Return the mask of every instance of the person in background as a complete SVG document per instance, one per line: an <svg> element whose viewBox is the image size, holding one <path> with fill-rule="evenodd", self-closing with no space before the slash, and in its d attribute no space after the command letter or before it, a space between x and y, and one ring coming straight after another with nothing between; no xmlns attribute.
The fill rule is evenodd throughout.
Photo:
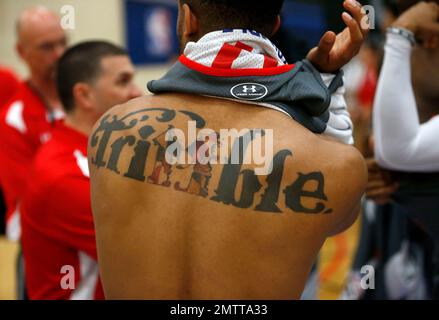
<svg viewBox="0 0 439 320"><path fill-rule="evenodd" d="M439 171L439 146L436 142L436 136L439 131L439 76L438 70L439 66L439 1L427 3L420 2L402 15L388 30L387 34L386 51L377 94L373 122L375 134L375 156L378 163L384 168L402 171L429 172ZM420 119L418 109L427 110L433 110L427 119Z"/></svg>
<svg viewBox="0 0 439 320"><path fill-rule="evenodd" d="M0 108L11 98L12 98L18 88L19 84L19 80L17 76L10 70L4 67L0 66Z"/></svg>
<svg viewBox="0 0 439 320"><path fill-rule="evenodd" d="M10 98L14 95L19 85L19 81L16 75L10 70L1 66L0 67L0 111L2 106L7 103ZM5 226L4 222L5 218L6 210L3 193L1 186L1 179L0 182L0 235L4 235L5 231Z"/></svg>
<svg viewBox="0 0 439 320"><path fill-rule="evenodd" d="M55 66L59 58L64 52L67 42L66 35L60 24L60 17L44 7L38 6L23 11L17 19L16 24L17 41L16 48L17 53L28 68L29 76L25 81L21 82L16 93L0 111L0 135L2 139L2 147L0 151L0 175L6 206L6 237L12 241L19 241L21 232L19 202L24 190L26 177L34 156L39 147L49 139L51 130L54 123L63 117L60 101L57 95L54 77ZM24 273L22 256L20 252L17 263L17 286L18 298L26 299L26 291L24 287Z"/></svg>
<svg viewBox="0 0 439 320"><path fill-rule="evenodd" d="M400 188L391 196L402 213L409 217L412 224L416 225L425 236L411 246L412 250L417 244L421 253L423 270L426 278L426 289L428 297L437 298L439 293L439 150L437 139L439 126L439 0L429 2L417 2L398 18L388 30L384 61L378 88L373 121L375 133L375 156L378 164L384 169L397 171Z"/></svg>
<svg viewBox="0 0 439 320"><path fill-rule="evenodd" d="M17 92L2 109L0 115L0 135L2 139L2 147L0 151L0 175L7 208L6 221L6 234L10 240L19 240L20 236L19 202L23 192L26 178L33 158L39 147L49 139L51 129L55 121L62 117L61 105L57 94L54 76L56 64L59 58L64 52L67 42L66 34L60 25L60 19L56 14L43 7L36 7L24 11L17 19L17 52L28 68L30 74L28 79L20 83Z"/></svg>
<svg viewBox="0 0 439 320"><path fill-rule="evenodd" d="M353 299L429 299L438 297L438 247L439 177L437 164L439 159L435 139L437 135L438 91L437 71L438 58L439 14L437 4L410 0L398 1L398 12L402 12L401 16L387 22L388 28L384 59L374 107L373 119L374 137L370 141L370 149L375 151L375 158L368 159L369 179L361 239L358 252L344 298ZM364 290L360 285L360 269L365 265L375 266L375 290Z"/></svg>
<svg viewBox="0 0 439 320"><path fill-rule="evenodd" d="M30 299L104 299L102 288L99 281L94 227L91 209L89 177L87 161L87 139L95 122L111 107L137 97L141 94L133 82L135 70L125 50L110 43L98 41L80 43L67 50L64 56L59 61L56 80L59 94L66 114L65 121L57 124L53 130L51 140L40 148L37 154L29 176L29 183L21 203L22 229L22 242L26 274L26 285Z"/></svg>

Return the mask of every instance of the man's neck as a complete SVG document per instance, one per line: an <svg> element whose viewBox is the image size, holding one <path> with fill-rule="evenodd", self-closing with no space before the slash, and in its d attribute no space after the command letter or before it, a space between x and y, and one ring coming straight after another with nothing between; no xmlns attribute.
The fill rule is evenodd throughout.
<svg viewBox="0 0 439 320"><path fill-rule="evenodd" d="M47 80L32 76L29 81L33 87L37 90L38 94L44 99L44 101L51 110L52 111L60 108L61 104L57 94L56 85L53 80Z"/></svg>
<svg viewBox="0 0 439 320"><path fill-rule="evenodd" d="M65 125L76 130L77 131L87 136L91 134L93 127L94 123L88 119L79 116L73 112L66 115L64 122Z"/></svg>

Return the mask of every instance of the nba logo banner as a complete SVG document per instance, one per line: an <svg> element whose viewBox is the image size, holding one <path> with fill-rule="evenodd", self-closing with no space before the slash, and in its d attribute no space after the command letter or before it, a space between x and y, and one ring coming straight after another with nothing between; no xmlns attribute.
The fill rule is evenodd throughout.
<svg viewBox="0 0 439 320"><path fill-rule="evenodd" d="M127 48L133 61L136 65L151 64L160 64L167 63L178 56L179 52L179 45L176 33L176 28L178 12L177 1L169 0L125 0L125 14L126 28Z"/></svg>

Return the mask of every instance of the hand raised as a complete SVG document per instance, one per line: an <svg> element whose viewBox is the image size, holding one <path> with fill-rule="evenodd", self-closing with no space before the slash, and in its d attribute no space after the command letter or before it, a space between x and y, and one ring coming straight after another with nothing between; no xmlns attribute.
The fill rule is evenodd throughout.
<svg viewBox="0 0 439 320"><path fill-rule="evenodd" d="M367 21L368 17L362 10L361 4L354 0L346 0L343 4L344 8L352 14L345 12L341 16L347 27L342 32L337 35L331 31L326 32L321 39L319 45L311 50L307 57L319 71L328 73L335 72L348 63L359 51L369 30Z"/></svg>

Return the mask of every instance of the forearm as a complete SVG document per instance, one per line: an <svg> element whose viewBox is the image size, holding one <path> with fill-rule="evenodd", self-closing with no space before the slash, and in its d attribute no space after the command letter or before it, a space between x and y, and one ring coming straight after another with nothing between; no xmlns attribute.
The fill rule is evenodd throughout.
<svg viewBox="0 0 439 320"><path fill-rule="evenodd" d="M411 80L411 57L412 47L409 41L400 35L388 34L387 42L385 48L385 57L378 85L377 95L375 101L373 120L375 139L375 156L379 164L384 168L408 171L430 171L439 169L439 149L435 157L437 145L433 140L431 123L421 126L418 114L416 102Z"/></svg>

